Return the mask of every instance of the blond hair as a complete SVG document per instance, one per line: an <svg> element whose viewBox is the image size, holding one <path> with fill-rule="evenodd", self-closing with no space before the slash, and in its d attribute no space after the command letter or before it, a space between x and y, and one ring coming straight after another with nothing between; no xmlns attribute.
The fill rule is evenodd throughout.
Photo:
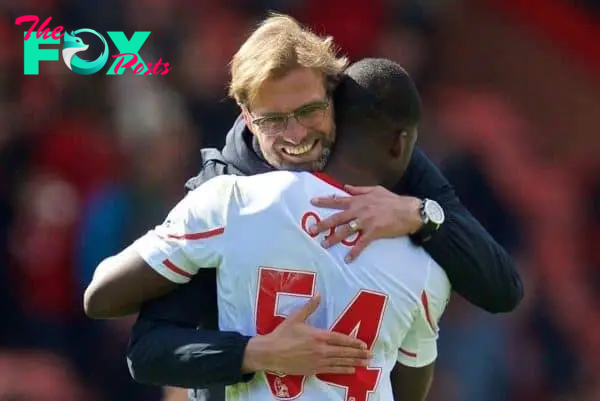
<svg viewBox="0 0 600 401"><path fill-rule="evenodd" d="M265 80L272 78L281 78L294 68L302 67L317 70L323 75L328 93L332 91L348 63L348 58L337 56L332 37L320 37L301 25L290 16L272 13L249 37L234 56L231 62L231 80L229 88L229 95L235 99L238 104L248 106L256 99L259 88Z"/></svg>

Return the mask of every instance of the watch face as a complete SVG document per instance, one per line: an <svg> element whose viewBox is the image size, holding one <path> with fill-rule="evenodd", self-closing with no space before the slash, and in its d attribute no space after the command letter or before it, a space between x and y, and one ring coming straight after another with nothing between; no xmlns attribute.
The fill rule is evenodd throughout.
<svg viewBox="0 0 600 401"><path fill-rule="evenodd" d="M434 223L439 225L444 222L444 212L441 206L437 202L430 200L428 200L425 205L424 211L430 220Z"/></svg>

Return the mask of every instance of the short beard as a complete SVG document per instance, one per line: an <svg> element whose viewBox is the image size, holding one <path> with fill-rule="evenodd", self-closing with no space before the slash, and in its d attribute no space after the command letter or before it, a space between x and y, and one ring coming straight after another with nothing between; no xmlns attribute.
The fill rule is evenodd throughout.
<svg viewBox="0 0 600 401"><path fill-rule="evenodd" d="M300 172L305 171L318 172L323 170L328 162L332 153L332 149L335 144L335 124L329 136L321 136L320 138L323 149L321 155L315 160L299 164L293 163L287 163L279 159L280 163L275 163L275 160L280 158L276 157L270 157L270 155L264 154L264 156L268 163L279 170L298 171Z"/></svg>
<svg viewBox="0 0 600 401"><path fill-rule="evenodd" d="M277 168L281 170L296 171L305 171L318 172L323 170L329 160L331 153L331 147L329 146L324 148L322 153L318 159L309 162L298 164L291 164L283 163Z"/></svg>
<svg viewBox="0 0 600 401"><path fill-rule="evenodd" d="M323 152L321 157L317 160L315 162L315 168L311 171L321 171L324 169L328 162L331 154L331 147L327 147Z"/></svg>

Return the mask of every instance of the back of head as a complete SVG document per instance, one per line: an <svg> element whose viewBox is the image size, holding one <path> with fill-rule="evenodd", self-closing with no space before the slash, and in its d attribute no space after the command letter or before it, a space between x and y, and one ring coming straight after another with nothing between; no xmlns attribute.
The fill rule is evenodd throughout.
<svg viewBox="0 0 600 401"><path fill-rule="evenodd" d="M231 62L231 80L228 94L235 99L238 104L251 108L250 105L256 97L261 84L268 79L282 77L295 68L304 67L319 71L323 76L328 91L332 91L349 62L346 57L338 57L331 37L320 37L301 25L294 19L288 15L274 13L262 22L259 26L248 38L234 56Z"/></svg>
<svg viewBox="0 0 600 401"><path fill-rule="evenodd" d="M421 100L417 89L413 81L404 68L391 60L380 58L366 58L351 65L345 70L344 75L336 93L337 106L342 106L339 110L362 111L368 111L375 117L385 119L389 122L404 128L418 125L421 115ZM353 123L367 123L359 116L355 116Z"/></svg>
<svg viewBox="0 0 600 401"><path fill-rule="evenodd" d="M416 128L421 118L421 100L416 86L406 71L398 64L386 59L364 59L351 65L345 72L335 92L336 121L338 136L334 154L328 166L330 173L338 175L343 169L347 171L361 171L363 175L368 173L371 179L382 179L387 172L402 174L410 158L416 138ZM353 177L345 177L344 181L349 182Z"/></svg>

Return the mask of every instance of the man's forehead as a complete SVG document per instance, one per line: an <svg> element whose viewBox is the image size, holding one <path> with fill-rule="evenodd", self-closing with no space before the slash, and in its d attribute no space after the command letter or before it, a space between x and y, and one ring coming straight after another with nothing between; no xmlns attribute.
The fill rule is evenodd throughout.
<svg viewBox="0 0 600 401"><path fill-rule="evenodd" d="M273 79L269 79L262 83L258 91L257 96L251 108L254 113L266 114L267 113L288 113L307 105L316 102L321 102L326 99L325 81L322 75L307 69L295 69L281 78Z"/></svg>
<svg viewBox="0 0 600 401"><path fill-rule="evenodd" d="M312 100L306 102L292 109L287 109L277 108L276 110L263 108L264 109L255 109L254 112L255 114L266 117L279 115L286 114L300 110L312 106L322 103L327 100L324 96L322 97L316 97Z"/></svg>

